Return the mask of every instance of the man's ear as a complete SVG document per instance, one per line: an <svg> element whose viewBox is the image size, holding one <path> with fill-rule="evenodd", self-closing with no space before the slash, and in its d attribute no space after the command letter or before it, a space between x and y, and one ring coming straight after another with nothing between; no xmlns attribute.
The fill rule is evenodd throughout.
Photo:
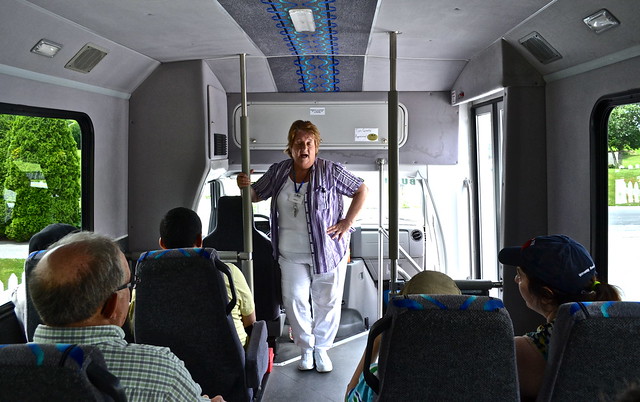
<svg viewBox="0 0 640 402"><path fill-rule="evenodd" d="M198 234L195 245L194 246L199 248L203 246L202 234Z"/></svg>
<svg viewBox="0 0 640 402"><path fill-rule="evenodd" d="M163 240L162 237L160 237L158 243L159 241L159 246L163 249L167 249L167 246L166 248Z"/></svg>
<svg viewBox="0 0 640 402"><path fill-rule="evenodd" d="M118 300L118 293L112 293L102 307L101 314L105 319L110 319L114 318L117 314Z"/></svg>

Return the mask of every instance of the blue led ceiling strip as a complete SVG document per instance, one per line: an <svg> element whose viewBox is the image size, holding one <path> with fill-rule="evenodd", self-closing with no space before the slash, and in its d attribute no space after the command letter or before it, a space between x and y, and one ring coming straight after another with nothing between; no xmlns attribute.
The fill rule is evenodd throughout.
<svg viewBox="0 0 640 402"><path fill-rule="evenodd" d="M275 26L281 34L290 54L296 56L293 62L296 68L297 81L300 85L300 92L340 92L339 84L339 61L335 55L339 54L336 18L336 7L331 4L337 0L313 0L301 3L284 0L261 0L262 3L269 6L266 11L272 14L271 18L276 22ZM316 30L313 34L296 32L288 16L289 9L300 6L312 9L315 16Z"/></svg>
<svg viewBox="0 0 640 402"><path fill-rule="evenodd" d="M319 21L320 31L322 34L319 38L321 45L321 53L331 55L321 57L323 64L319 67L322 71L320 77L325 81L320 84L325 92L337 92L341 90L337 85L340 81L338 77L339 71L337 68L339 61L334 55L339 54L339 49L337 31L337 25L334 20L336 19L336 7L332 5L336 0L322 0L317 2L317 6L314 7L314 11L320 16Z"/></svg>

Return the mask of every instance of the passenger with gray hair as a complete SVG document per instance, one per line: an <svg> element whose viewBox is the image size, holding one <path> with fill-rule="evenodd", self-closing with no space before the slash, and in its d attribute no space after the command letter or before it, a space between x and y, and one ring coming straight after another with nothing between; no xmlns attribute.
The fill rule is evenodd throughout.
<svg viewBox="0 0 640 402"><path fill-rule="evenodd" d="M89 232L72 233L53 245L34 270L27 283L35 306L44 322L35 329L34 341L41 343L58 343L95 345L100 349L110 372L119 378L129 401L166 400L170 401L209 400L208 396L202 396L201 387L194 381L181 360L165 347L127 343L124 338L125 334L121 327L126 319L132 290L138 281L131 276L127 260L114 241L107 237ZM210 401L224 401L220 395Z"/></svg>

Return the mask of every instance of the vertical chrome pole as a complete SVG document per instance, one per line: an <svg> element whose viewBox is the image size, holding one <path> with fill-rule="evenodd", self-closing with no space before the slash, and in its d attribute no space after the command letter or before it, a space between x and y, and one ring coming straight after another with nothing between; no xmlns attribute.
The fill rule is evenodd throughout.
<svg viewBox="0 0 640 402"><path fill-rule="evenodd" d="M384 166L387 161L383 158L378 158L376 162L379 172L379 211L378 234L378 279L377 288L378 292L377 299L377 319L381 318L383 314L384 296L384 243L383 226L384 222L383 209L383 193L382 189L384 188Z"/></svg>
<svg viewBox="0 0 640 402"><path fill-rule="evenodd" d="M252 254L253 250L252 235L252 204L250 187L242 189L244 248L247 257L242 260L242 269L252 293L254 288L253 275L253 263ZM250 154L249 145L247 97L246 86L246 53L240 54L241 99L241 105L242 111L240 120L241 128L241 143L242 165L242 170L245 174L250 175Z"/></svg>
<svg viewBox="0 0 640 402"><path fill-rule="evenodd" d="M397 33L397 30L390 33L390 90L388 94L388 121L389 143L388 150L389 172L389 237L390 281L390 293L395 294L397 290L397 268L399 253L398 249L399 243L398 231L399 207L398 197L399 185L399 174L398 176L399 164L398 127L398 93L396 89Z"/></svg>

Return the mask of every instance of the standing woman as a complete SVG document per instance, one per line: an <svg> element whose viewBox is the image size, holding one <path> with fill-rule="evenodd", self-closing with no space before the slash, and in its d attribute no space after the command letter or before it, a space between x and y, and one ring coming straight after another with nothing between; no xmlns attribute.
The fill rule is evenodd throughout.
<svg viewBox="0 0 640 402"><path fill-rule="evenodd" d="M355 176L339 164L316 157L320 143L320 134L316 126L308 121L296 120L288 132L288 144L285 151L291 158L270 166L267 172L253 185L246 174L240 173L237 178L237 184L241 189L251 185L251 196L253 203L271 198L271 238L274 256L280 264L282 275L282 291L283 301L296 345L301 348L301 360L298 366L299 370L311 370L315 367L318 372L330 372L333 367L326 351L332 346L340 321L341 306L351 227L363 205L367 194L367 188L362 179ZM353 199L348 211L344 216L342 195Z"/></svg>
<svg viewBox="0 0 640 402"><path fill-rule="evenodd" d="M525 302L527 307L545 317L546 323L538 327L536 331L515 337L516 359L522 400L535 400L542 384L554 323L559 306L564 303L587 301L620 301L620 295L615 287L598 280L595 264L587 251L582 245L565 235L536 236L520 247L508 247L501 250L497 258L502 264L515 266L517 272L514 279Z"/></svg>

